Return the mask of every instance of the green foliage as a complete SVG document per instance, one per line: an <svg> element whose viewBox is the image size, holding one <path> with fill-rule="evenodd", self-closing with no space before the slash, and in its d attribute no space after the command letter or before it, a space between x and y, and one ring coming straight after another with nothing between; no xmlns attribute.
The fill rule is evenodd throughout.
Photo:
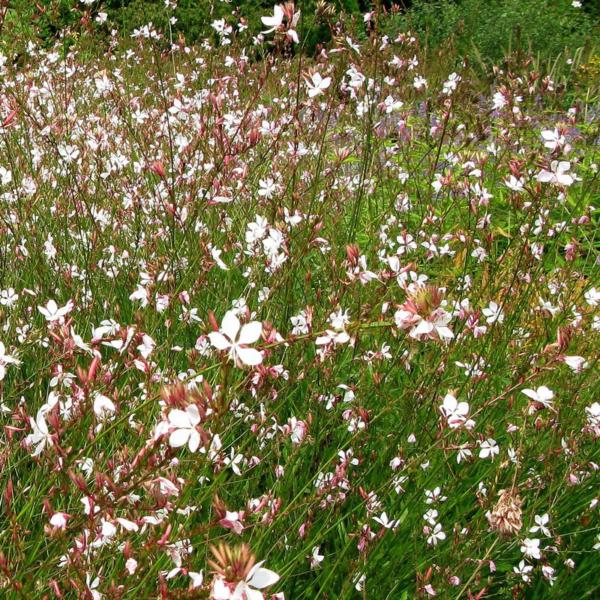
<svg viewBox="0 0 600 600"><path fill-rule="evenodd" d="M599 9L590 4L575 9L569 0L414 0L407 9L393 14L387 19L380 21L384 30L391 35L407 30L415 32L423 45L432 51L447 50L487 66L500 63L506 54L515 50L530 51L544 59L557 56L566 49L573 50L598 37ZM259 18L271 12L275 0L234 0L227 2L212 0L178 0L175 12L166 8L163 0L105 0L91 6L92 16L101 10L108 13L110 23L127 35L136 28L151 22L162 31L169 31L169 17L176 17L171 29L175 38L182 34L189 43L215 36L210 24L217 19L224 19L235 27L242 18L251 34L256 35L263 28ZM85 7L76 0L41 0L37 4L25 0L14 0L8 18L17 37L37 37L51 42L62 28L80 26ZM304 52L313 52L317 45L329 39L329 30L316 21L317 0L296 0L296 6L302 13L299 29ZM336 0L328 3L348 15L358 16L369 5L358 0Z"/></svg>
<svg viewBox="0 0 600 600"><path fill-rule="evenodd" d="M438 48L450 42L454 44L459 55L480 60L489 65L499 63L507 52L518 50L529 50L544 57L556 56L566 48L575 49L585 44L588 39L598 34L597 21L591 13L573 7L570 0L416 0L410 9L392 17L393 27L404 30L409 29L418 34L422 43L431 48Z"/></svg>

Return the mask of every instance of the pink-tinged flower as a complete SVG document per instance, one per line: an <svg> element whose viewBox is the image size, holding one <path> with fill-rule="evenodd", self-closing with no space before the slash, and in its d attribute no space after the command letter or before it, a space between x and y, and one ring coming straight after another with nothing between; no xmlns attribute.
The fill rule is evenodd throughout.
<svg viewBox="0 0 600 600"><path fill-rule="evenodd" d="M557 185L570 186L574 181L574 177L567 172L570 170L570 162L566 161L552 161L549 170L543 169L537 176L537 181L543 183L550 183Z"/></svg>
<svg viewBox="0 0 600 600"><path fill-rule="evenodd" d="M456 398L451 394L447 394L444 398L442 406L440 406L440 410L447 420L448 424L451 429L455 429L464 426L468 429L471 429L475 424L474 420L467 419L469 408L468 402L458 402Z"/></svg>
<svg viewBox="0 0 600 600"><path fill-rule="evenodd" d="M588 361L582 356L563 356L562 361L572 370L576 373L578 373L587 368L589 365Z"/></svg>
<svg viewBox="0 0 600 600"><path fill-rule="evenodd" d="M310 78L306 77L305 80L308 90L308 94L311 99L316 96L324 93L326 89L330 86L331 82L331 78L327 77L323 78L317 71L310 76Z"/></svg>
<svg viewBox="0 0 600 600"><path fill-rule="evenodd" d="M169 441L170 446L175 448L183 446L187 444L190 451L194 452L198 449L201 440L200 435L196 427L200 422L201 418L197 406L192 404L187 407L185 411L178 409L171 410L168 416L169 424L174 430L170 432Z"/></svg>
<svg viewBox="0 0 600 600"><path fill-rule="evenodd" d="M242 521L243 517L243 513L232 511L226 511L225 517L219 520L219 523L222 527L233 530L237 535L241 535L243 531L244 527Z"/></svg>
<svg viewBox="0 0 600 600"><path fill-rule="evenodd" d="M309 556L311 569L316 569L320 567L324 559L325 558L323 554L320 554L320 546L313 546L312 550L310 558Z"/></svg>
<svg viewBox="0 0 600 600"><path fill-rule="evenodd" d="M64 316L66 316L73 309L74 305L70 299L64 307L59 308L57 304L54 300L49 300L45 307L39 306L38 307L39 312L45 317L47 322L53 322L62 320Z"/></svg>
<svg viewBox="0 0 600 600"><path fill-rule="evenodd" d="M208 334L211 344L219 350L223 351L227 350L230 358L239 366L243 364L250 366L255 366L261 363L263 358L261 352L253 348L247 346L259 340L262 332L262 324L257 321L252 321L242 326L234 311L228 311L224 317L219 332L212 332Z"/></svg>
<svg viewBox="0 0 600 600"><path fill-rule="evenodd" d="M138 566L138 562L133 558L129 558L125 563L125 567L129 575L133 575L136 571Z"/></svg>
<svg viewBox="0 0 600 600"><path fill-rule="evenodd" d="M399 309L394 316L396 325L401 329L408 329L410 338L421 340L430 339L449 340L455 336L448 325L453 316L441 307L442 297L439 290L431 286L424 286L417 289Z"/></svg>
<svg viewBox="0 0 600 600"><path fill-rule="evenodd" d="M65 530L68 518L70 518L69 514L61 512L58 512L53 514L50 520L50 525L57 529Z"/></svg>

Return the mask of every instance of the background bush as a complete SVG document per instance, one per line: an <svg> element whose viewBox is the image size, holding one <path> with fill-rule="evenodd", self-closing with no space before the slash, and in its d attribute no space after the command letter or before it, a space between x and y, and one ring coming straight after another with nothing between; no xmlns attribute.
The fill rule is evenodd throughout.
<svg viewBox="0 0 600 600"><path fill-rule="evenodd" d="M497 64L507 52L517 49L530 51L544 59L554 57L566 49L573 50L587 44L594 44L598 39L598 24L600 20L600 4L584 0L582 8L574 8L570 0L409 0L399 3L392 10L393 2L380 3L391 15L381 23L391 37L399 32L411 30L430 51L450 50L484 65ZM247 20L250 33L254 35L263 28L259 18L271 12L275 0L233 0L229 3L205 0L179 0L175 15L177 21L173 27L174 36L184 35L189 44L214 35L210 25L215 19L231 17L233 11ZM63 27L80 27L84 6L77 0L42 0L36 3L25 0L14 0L3 33L6 42L33 36L51 41ZM102 10L108 12L110 24L126 34L151 21L165 31L171 12L164 7L164 0L104 0L91 7L94 13ZM329 29L316 23L317 0L296 0L296 7L302 11L300 30L304 52L313 53L319 42L328 41ZM362 28L362 14L373 6L369 0L331 0L327 3L347 16L355 17L354 22Z"/></svg>
<svg viewBox="0 0 600 600"><path fill-rule="evenodd" d="M580 47L597 34L597 8L591 7L574 8L569 0L461 0L457 2L450 0L416 0L408 10L399 13L393 17L391 28L410 29L417 33L422 43L434 50L451 41L455 45L458 55L481 59L486 63L498 63L508 51L517 49L530 50L544 58L556 56L566 48L573 50Z"/></svg>

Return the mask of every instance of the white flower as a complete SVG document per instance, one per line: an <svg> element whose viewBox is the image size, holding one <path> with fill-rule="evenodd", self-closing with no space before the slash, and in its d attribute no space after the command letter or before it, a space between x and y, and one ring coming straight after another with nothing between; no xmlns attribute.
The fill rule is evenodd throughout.
<svg viewBox="0 0 600 600"><path fill-rule="evenodd" d="M574 177L567 173L570 169L570 162L566 161L551 161L550 170L544 169L537 175L537 182L550 183L557 185L570 186L574 181Z"/></svg>
<svg viewBox="0 0 600 600"><path fill-rule="evenodd" d="M560 134L556 128L553 130L545 130L540 133L544 141L544 146L550 150L553 151L558 147L565 145L565 140L564 136Z"/></svg>
<svg viewBox="0 0 600 600"><path fill-rule="evenodd" d="M228 311L224 317L219 332L212 332L208 334L210 340L213 346L220 350L228 350L229 356L239 367L242 364L253 366L260 364L263 358L259 350L247 347L258 340L262 332L262 324L257 321L253 321L241 326L239 320L233 311Z"/></svg>
<svg viewBox="0 0 600 600"><path fill-rule="evenodd" d="M54 300L49 300L45 307L38 306L39 311L46 319L46 321L52 322L61 320L72 310L74 306L72 301L70 299L64 307L59 308L57 304Z"/></svg>
<svg viewBox="0 0 600 600"><path fill-rule="evenodd" d="M92 575L90 573L86 573L86 585L91 596L93 600L101 600L102 595L97 589L100 583L99 576L92 579Z"/></svg>
<svg viewBox="0 0 600 600"><path fill-rule="evenodd" d="M578 373L587 368L589 365L588 361L584 357L578 356L563 356L562 359L564 363L576 373Z"/></svg>
<svg viewBox="0 0 600 600"><path fill-rule="evenodd" d="M543 535L550 537L552 532L546 527L550 520L549 515L546 513L542 515L535 515L534 520L536 524L535 526L531 527L529 531L532 533L536 533L540 530Z"/></svg>
<svg viewBox="0 0 600 600"><path fill-rule="evenodd" d="M191 581L191 588L193 589L197 588L201 586L203 582L203 571L197 572L188 571L188 576L190 577Z"/></svg>
<svg viewBox="0 0 600 600"><path fill-rule="evenodd" d="M533 400L538 402L548 408L552 408L552 401L551 401L554 396L554 392L545 386L541 386L536 389L538 390L528 389L523 389L521 392Z"/></svg>
<svg viewBox="0 0 600 600"><path fill-rule="evenodd" d="M513 571L517 574L521 576L523 582L528 583L531 579L529 575L533 569L533 566L526 564L522 559L517 567L513 567Z"/></svg>
<svg viewBox="0 0 600 600"><path fill-rule="evenodd" d="M320 554L319 549L320 551L320 546L313 546L310 558L310 563L311 569L319 568L324 559L324 555Z"/></svg>
<svg viewBox="0 0 600 600"><path fill-rule="evenodd" d="M593 427L600 427L600 403L596 402L585 408L585 410L589 424Z"/></svg>
<svg viewBox="0 0 600 600"><path fill-rule="evenodd" d="M480 443L480 448L479 457L483 459L490 458L493 460L494 455L499 455L499 448L495 440L488 438Z"/></svg>
<svg viewBox="0 0 600 600"><path fill-rule="evenodd" d="M262 33L269 33L280 27L282 25L284 16L284 11L281 5L275 5L273 10L274 10L273 16L261 17L261 21L265 26L271 28Z"/></svg>
<svg viewBox="0 0 600 600"><path fill-rule="evenodd" d="M471 429L476 424L471 420L467 420L467 416L469 411L469 405L465 402L457 402L457 400L452 394L447 394L444 398L442 406L440 406L440 410L447 420L449 427L452 429L458 428L464 425L467 429Z"/></svg>
<svg viewBox="0 0 600 600"><path fill-rule="evenodd" d="M133 575L137 569L138 565L138 563L135 559L131 558L130 558L125 562L125 567L129 575Z"/></svg>
<svg viewBox="0 0 600 600"><path fill-rule="evenodd" d="M499 305L495 302L491 301L486 308L482 309L482 313L486 318L487 323L491 324L497 322L502 323L504 320L504 315Z"/></svg>
<svg viewBox="0 0 600 600"><path fill-rule="evenodd" d="M22 362L12 356L6 354L6 350L4 344L0 341L0 381L4 379L6 372L6 365L11 364L18 365Z"/></svg>
<svg viewBox="0 0 600 600"><path fill-rule="evenodd" d="M244 581L240 581L233 592L222 578L218 577L213 582L211 593L211 600L264 600L264 596L262 592L258 591L275 584L279 579L279 575L272 571L261 566L265 561L261 561L254 566Z"/></svg>
<svg viewBox="0 0 600 600"><path fill-rule="evenodd" d="M383 512L380 517L373 517L373 520L377 522L381 525L386 529L393 529L399 524L399 520L389 520L386 512Z"/></svg>
<svg viewBox="0 0 600 600"><path fill-rule="evenodd" d="M52 441L45 418L48 407L45 405L38 410L35 421L31 416L30 419L30 425L33 431L34 432L26 436L25 441L27 445L38 444L31 456L37 456L42 452L47 444L52 446Z"/></svg>
<svg viewBox="0 0 600 600"><path fill-rule="evenodd" d="M540 544L540 540L536 538L532 539L528 538L525 538L522 543L522 545L520 548L521 552L528 558L540 559L541 555L539 546Z"/></svg>
<svg viewBox="0 0 600 600"><path fill-rule="evenodd" d="M239 465L243 462L243 458L244 458L242 454L236 454L235 450L236 449L232 448L229 456L224 457L223 461L226 466L229 466L236 475L241 476L241 471Z"/></svg>
<svg viewBox="0 0 600 600"><path fill-rule="evenodd" d="M594 286L584 293L584 297L588 305L594 307L600 305L600 290L597 290Z"/></svg>
<svg viewBox="0 0 600 600"><path fill-rule="evenodd" d="M70 516L67 514L62 512L54 513L49 522L54 527L58 529L62 529L62 530L66 529L67 520Z"/></svg>
<svg viewBox="0 0 600 600"><path fill-rule="evenodd" d="M430 545L436 546L439 541L446 539L446 534L443 532L441 523L437 523L431 531L427 539L427 543Z"/></svg>
<svg viewBox="0 0 600 600"><path fill-rule="evenodd" d="M517 178L513 175L510 175L510 177L504 180L504 184L511 190L515 192L520 192L524 191L524 187L525 183L523 178Z"/></svg>
<svg viewBox="0 0 600 600"><path fill-rule="evenodd" d="M191 452L195 452L198 448L200 444L200 435L196 428L200 421L200 415L197 406L192 404L187 407L185 411L178 409L171 410L168 416L169 425L174 428L169 437L169 443L171 447L180 447L186 444Z"/></svg>
<svg viewBox="0 0 600 600"><path fill-rule="evenodd" d="M549 565L543 565L542 568L542 572L543 576L547 579L551 587L553 585L555 581L554 568Z"/></svg>
<svg viewBox="0 0 600 600"><path fill-rule="evenodd" d="M322 78L319 73L313 73L310 78L305 78L306 83L308 90L308 94L310 98L312 98L318 95L323 93L329 87L331 83L331 78L329 77Z"/></svg>
<svg viewBox="0 0 600 600"><path fill-rule="evenodd" d="M3 306L11 307L17 302L19 297L15 291L12 287L5 290L0 290L0 304Z"/></svg>
<svg viewBox="0 0 600 600"><path fill-rule="evenodd" d="M116 411L116 407L110 398L101 394L97 393L94 399L93 408L94 412L98 418L103 419Z"/></svg>
<svg viewBox="0 0 600 600"><path fill-rule="evenodd" d="M432 527L436 524L439 513L436 509L430 509L423 515L423 519L429 523Z"/></svg>

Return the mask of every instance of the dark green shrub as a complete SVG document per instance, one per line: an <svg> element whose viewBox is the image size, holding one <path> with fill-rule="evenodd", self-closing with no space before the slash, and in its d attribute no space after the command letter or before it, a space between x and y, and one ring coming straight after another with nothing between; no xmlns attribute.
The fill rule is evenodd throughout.
<svg viewBox="0 0 600 600"><path fill-rule="evenodd" d="M415 0L409 9L391 17L387 26L391 31L410 29L418 35L422 43L431 48L437 48L452 40L460 56L481 59L488 65L501 62L507 52L520 49L538 54L543 58L556 56L566 48L574 49L583 45L591 38L598 35L597 21L591 13L581 8L574 8L569 0Z"/></svg>

